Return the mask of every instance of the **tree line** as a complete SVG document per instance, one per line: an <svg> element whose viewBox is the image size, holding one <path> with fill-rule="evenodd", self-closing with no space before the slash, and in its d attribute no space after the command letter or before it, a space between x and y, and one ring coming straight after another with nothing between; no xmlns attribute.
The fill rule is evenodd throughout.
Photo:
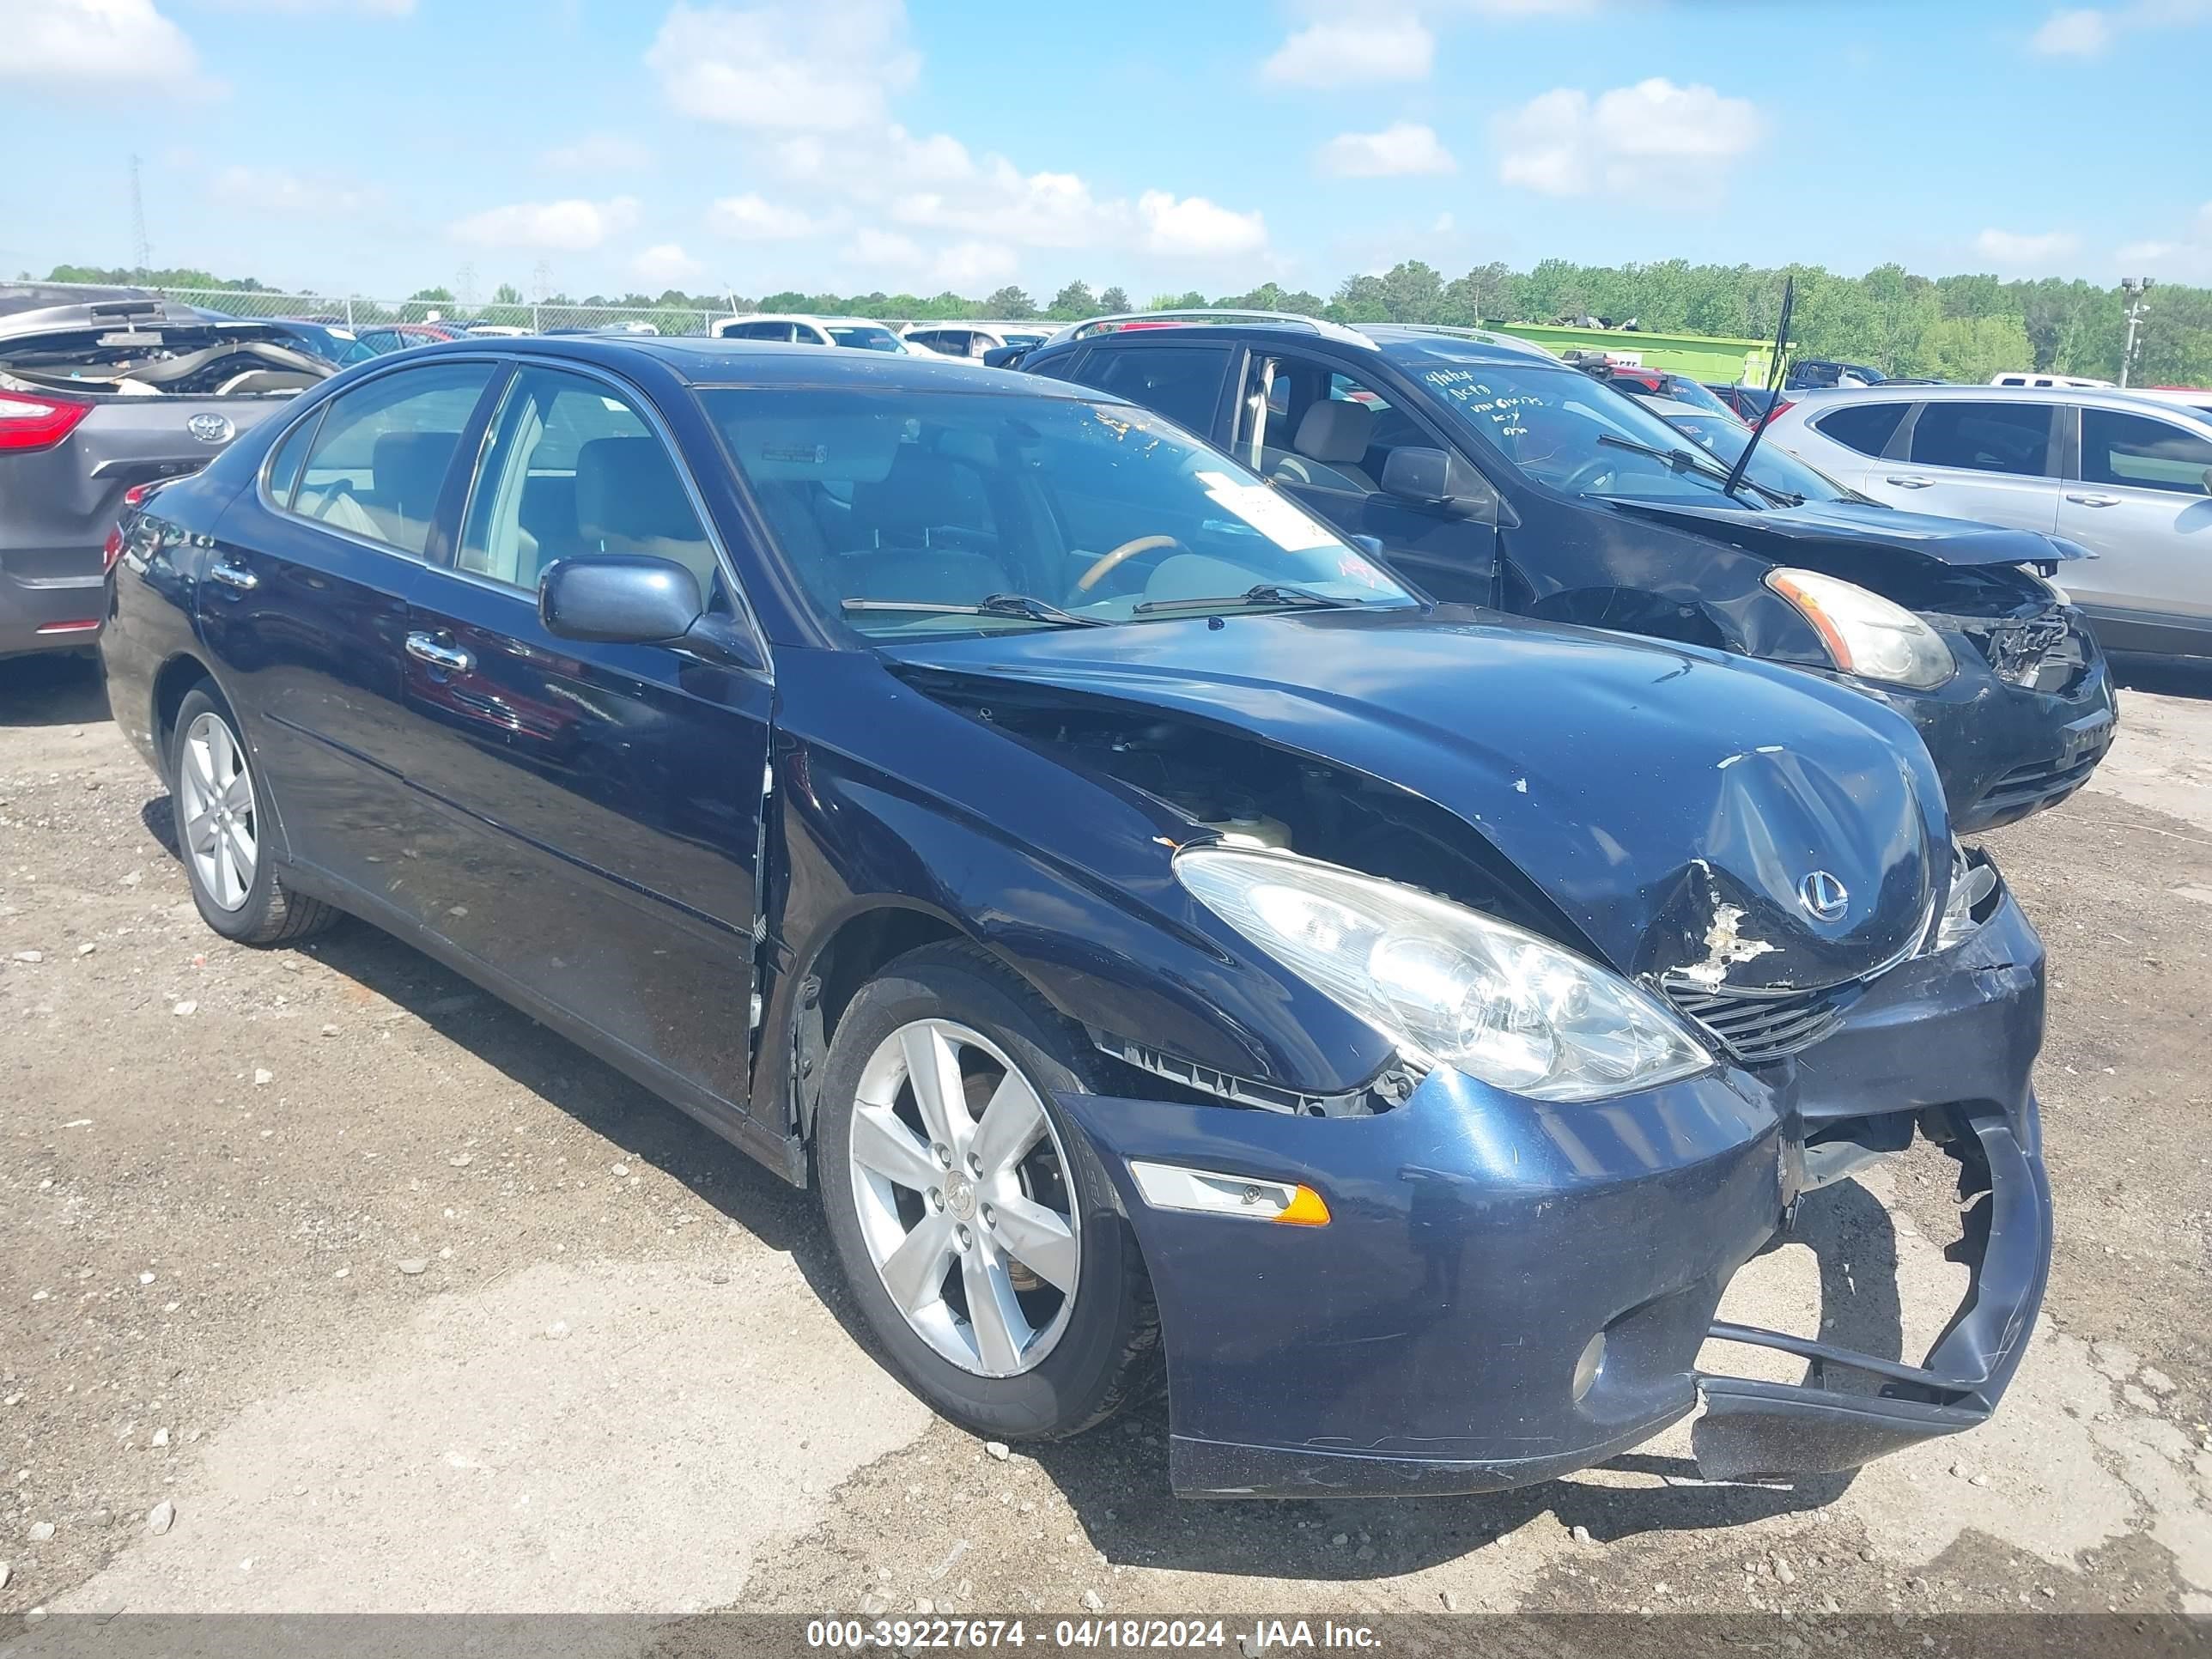
<svg viewBox="0 0 2212 1659"><path fill-rule="evenodd" d="M1888 374L1978 382L2002 370L2028 369L2118 380L2127 333L2125 295L2080 279L2005 280L1976 273L1929 279L1890 264L1855 277L1804 264L1775 268L1670 261L1601 266L1550 258L1523 272L1494 262L1450 279L1419 259L1345 279L1328 296L1267 283L1243 294L1208 295L1200 291L1151 295L1150 307L1238 307L1297 312L1351 323L1398 321L1473 326L1512 321L1549 322L1595 316L1652 331L1759 338L1772 335L1785 278L1797 283L1792 339L1796 356L1868 363ZM899 321L978 319L1071 320L1133 307L1125 289L1070 282L1043 302L1014 284L985 295L774 292L754 300L726 293L548 295L537 303L543 311L617 307L643 313L783 311L851 314ZM2212 289L2159 285L2145 303L2130 376L2136 384L2212 385ZM221 279L199 270L148 271L60 265L48 279L270 293L258 280ZM502 284L489 303L464 305L446 288L421 289L410 299L489 320L530 321L530 302L511 284Z"/></svg>

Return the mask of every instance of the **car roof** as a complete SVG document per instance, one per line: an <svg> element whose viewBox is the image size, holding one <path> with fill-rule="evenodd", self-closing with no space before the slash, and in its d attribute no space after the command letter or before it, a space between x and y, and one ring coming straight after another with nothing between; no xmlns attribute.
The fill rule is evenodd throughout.
<svg viewBox="0 0 2212 1659"><path fill-rule="evenodd" d="M2163 397L2150 397L2136 389L2065 386L2003 386L1973 385L1891 386L1807 390L1794 399L1784 418L1798 422L1849 402L1905 403L1963 401L2047 404L2057 399L2083 406L2141 413L2154 409L2212 432L2212 416L2181 401Z"/></svg>
<svg viewBox="0 0 2212 1659"><path fill-rule="evenodd" d="M705 337L596 335L550 337L542 335L500 339L467 338L422 348L408 356L412 362L428 362L439 356L477 356L489 349L522 357L575 362L618 372L647 359L689 384L853 387L918 393L960 392L1116 404L1128 401L1112 393L1032 376L1018 376L957 359L778 342Z"/></svg>
<svg viewBox="0 0 2212 1659"><path fill-rule="evenodd" d="M1563 368L1571 367L1540 346L1486 331L1412 324L1346 325L1295 316L1262 317L1226 312L1218 323L1193 313L1151 323L1138 313L1125 320L1145 325L1083 335L1064 328L1069 338L1048 340L1047 348L1125 340L1139 344L1195 335L1247 342L1293 341L1304 344L1333 344L1374 351L1393 362L1439 361L1459 364L1538 365Z"/></svg>

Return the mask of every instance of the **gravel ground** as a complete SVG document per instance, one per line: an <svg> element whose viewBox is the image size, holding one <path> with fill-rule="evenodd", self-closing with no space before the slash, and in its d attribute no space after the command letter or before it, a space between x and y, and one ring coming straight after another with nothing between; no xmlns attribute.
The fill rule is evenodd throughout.
<svg viewBox="0 0 2212 1659"><path fill-rule="evenodd" d="M1997 1423L1972 1436L1796 1488L1705 1486L1688 1477L1686 1432L1574 1479L1509 1495L1415 1504L1189 1504L1166 1496L1164 1413L1156 1407L1072 1444L1005 1457L930 1416L869 1360L843 1303L812 1202L581 1053L392 940L354 924L301 951L242 951L202 927L169 853L167 802L107 720L96 675L82 663L0 663L0 1610L689 1610L1361 1613L1525 1608L1790 1610L1794 1614L2008 1608L2212 1611L2212 1378L2205 1316L2212 1164L2203 1128L2212 1098L2212 674L2144 671L2094 791L1990 842L2053 951L2055 987L2041 1080L2061 1231L2044 1323ZM1957 1298L1956 1212L1942 1160L1916 1153L1808 1202L1804 1227L1853 1266L1824 1281L1802 1244L1765 1255L1730 1291L1734 1315L1918 1352Z"/></svg>

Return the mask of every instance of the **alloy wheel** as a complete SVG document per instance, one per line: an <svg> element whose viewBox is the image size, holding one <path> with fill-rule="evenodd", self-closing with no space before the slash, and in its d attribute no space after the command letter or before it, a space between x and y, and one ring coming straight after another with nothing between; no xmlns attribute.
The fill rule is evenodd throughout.
<svg viewBox="0 0 2212 1659"><path fill-rule="evenodd" d="M1023 1375L1042 1362L1065 1330L1075 1301L1081 1250L1079 1208L1061 1139L1036 1090L996 1045L968 1026L933 1018L906 1024L880 1042L862 1072L852 1115L848 1148L850 1183L863 1239L885 1290L912 1329L944 1358L973 1374L997 1378Z"/></svg>
<svg viewBox="0 0 2212 1659"><path fill-rule="evenodd" d="M258 860L258 823L252 779L243 747L227 722L213 712L203 712L187 727L179 769L179 834L204 893L224 912L235 912L244 907L253 884Z"/></svg>

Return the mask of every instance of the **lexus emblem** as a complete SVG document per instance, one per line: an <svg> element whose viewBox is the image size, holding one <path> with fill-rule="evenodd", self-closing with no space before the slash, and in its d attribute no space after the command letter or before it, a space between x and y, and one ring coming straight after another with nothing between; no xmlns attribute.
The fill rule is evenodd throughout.
<svg viewBox="0 0 2212 1659"><path fill-rule="evenodd" d="M210 411L191 416L185 423L186 429L191 437L205 444L218 445L228 442L234 434L234 424L226 416Z"/></svg>
<svg viewBox="0 0 2212 1659"><path fill-rule="evenodd" d="M1825 870L1817 870L1802 878L1797 888L1800 900L1807 912L1816 920L1825 922L1835 921L1844 915L1849 902L1849 890L1835 875Z"/></svg>

